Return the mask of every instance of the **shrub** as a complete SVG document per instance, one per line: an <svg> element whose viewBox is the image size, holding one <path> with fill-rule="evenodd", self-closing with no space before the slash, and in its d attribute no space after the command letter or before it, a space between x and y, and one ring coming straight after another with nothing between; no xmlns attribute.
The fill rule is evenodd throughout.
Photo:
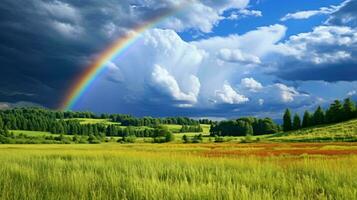
<svg viewBox="0 0 357 200"><path fill-rule="evenodd" d="M183 135L182 139L183 141L183 143L190 143L190 139L187 135Z"/></svg>
<svg viewBox="0 0 357 200"><path fill-rule="evenodd" d="M224 137L219 136L215 136L215 141L213 142L220 143L225 141Z"/></svg>
<svg viewBox="0 0 357 200"><path fill-rule="evenodd" d="M168 132L166 133L165 134L165 140L166 142L170 142L175 140L175 137L173 133L172 132Z"/></svg>

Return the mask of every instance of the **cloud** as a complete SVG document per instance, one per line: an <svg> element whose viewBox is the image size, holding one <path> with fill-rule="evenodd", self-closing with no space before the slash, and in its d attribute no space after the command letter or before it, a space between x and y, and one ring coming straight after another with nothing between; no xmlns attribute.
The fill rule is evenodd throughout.
<svg viewBox="0 0 357 200"><path fill-rule="evenodd" d="M3 110L11 108L9 104L7 103L5 103L1 102L0 105L0 110Z"/></svg>
<svg viewBox="0 0 357 200"><path fill-rule="evenodd" d="M227 19L232 20L236 20L247 17L261 17L263 16L261 11L257 10L250 10L246 9L242 9L237 11L232 11L228 17L227 18Z"/></svg>
<svg viewBox="0 0 357 200"><path fill-rule="evenodd" d="M166 3L167 7L166 9L174 9L177 4L185 5L183 11L181 11L176 15L169 18L161 23L160 27L172 29L178 31L183 31L189 29L194 29L205 33L209 33L215 25L224 18L223 15L224 12L232 9L236 9L240 10L245 8L249 5L249 0L235 0L215 1L211 0L199 1L187 1L177 1L181 3Z"/></svg>
<svg viewBox="0 0 357 200"><path fill-rule="evenodd" d="M356 92L357 91L353 90L349 92L348 91L347 96L352 96L356 94Z"/></svg>
<svg viewBox="0 0 357 200"><path fill-rule="evenodd" d="M277 24L275 25L259 27L255 30L250 31L242 35L233 34L226 37L212 37L210 38L192 42L192 44L200 48L204 49L212 55L216 55L220 58L221 57L220 53L217 54L217 49L227 49L231 51L224 50L224 53L231 54L232 51L241 52L245 55L253 56L260 59L269 53L275 46L285 35L287 28L282 25ZM256 61L258 59L252 59Z"/></svg>
<svg viewBox="0 0 357 200"><path fill-rule="evenodd" d="M322 7L317 10L313 10L301 11L293 13L289 13L280 19L282 21L286 21L292 19L299 20L304 19L308 19L314 16L319 15L326 15L331 14L335 12L341 8L344 3L338 6Z"/></svg>
<svg viewBox="0 0 357 200"><path fill-rule="evenodd" d="M110 61L107 65L107 71L108 69L107 75L107 79L114 82L121 83L125 80L125 79L122 72L118 66L114 63Z"/></svg>
<svg viewBox="0 0 357 200"><path fill-rule="evenodd" d="M75 23L80 21L81 20L81 16L77 9L76 9L71 5L70 4L55 0L56 1L49 2L39 1L35 2L35 5L40 9L48 14L49 16L58 20L70 22Z"/></svg>
<svg viewBox="0 0 357 200"><path fill-rule="evenodd" d="M245 78L241 80L241 85L245 88L249 90L254 92L257 91L258 91L263 88L262 84L255 80L256 79L250 78Z"/></svg>
<svg viewBox="0 0 357 200"><path fill-rule="evenodd" d="M330 15L327 21L327 24L332 25L339 25L346 26L346 25L354 27L357 25L357 15L356 17L357 1L355 0L347 0L342 3L338 10Z"/></svg>
<svg viewBox="0 0 357 200"><path fill-rule="evenodd" d="M236 62L249 63L253 63L257 64L261 63L259 57L252 55L246 54L242 52L238 49L232 49L234 50L226 49L221 49L219 52L219 58L227 62Z"/></svg>
<svg viewBox="0 0 357 200"><path fill-rule="evenodd" d="M268 87L269 90L274 93L270 95L272 95L276 94L280 101L281 100L283 102L290 102L294 101L294 97L300 94L293 88L279 83Z"/></svg>
<svg viewBox="0 0 357 200"><path fill-rule="evenodd" d="M249 99L243 95L240 94L232 88L228 82L225 82L222 89L220 90L216 90L216 95L217 101L215 101L219 103L236 104L241 104L246 102L250 100Z"/></svg>
<svg viewBox="0 0 357 200"><path fill-rule="evenodd" d="M172 13L173 15L163 20L157 26L163 28L171 28L177 31L195 30L203 32L210 32L215 25L221 20L224 12L231 9L243 9L249 4L249 0L236 0L214 1L210 0L200 1L168 1L164 0L154 1L138 1L134 0L124 1L104 1L88 0L84 7L80 2L73 0L29 0L25 2L18 0L4 0L0 6L0 24L1 30L8 30L0 32L0 61L2 65L2 71L0 75L1 89L11 90L36 94L32 97L14 99L10 101L26 100L36 102L51 107L56 107L60 102L64 94L78 75L105 49L114 41L134 28L160 16L164 13ZM115 72L111 77L118 82L120 74L119 69L111 68L111 72ZM176 13L177 6L190 2ZM1 96L0 101L9 99L5 96ZM16 84L9 84L16 80Z"/></svg>
<svg viewBox="0 0 357 200"><path fill-rule="evenodd" d="M60 33L67 37L75 37L81 34L82 30L81 31L81 27L72 25L73 24L66 23L55 21L51 23L54 29L55 29Z"/></svg>
<svg viewBox="0 0 357 200"><path fill-rule="evenodd" d="M22 107L43 107L38 104L30 102L23 101L19 101L19 102L12 103L6 102L0 102L0 110L4 110L13 108Z"/></svg>
<svg viewBox="0 0 357 200"><path fill-rule="evenodd" d="M298 103L312 98L307 94L302 93L297 91L294 87L286 85L282 83L275 83L264 85L257 81L253 78L243 78L240 83L240 87L242 92L254 102L258 102L259 105L265 104L266 105L277 105L281 104L282 105L288 103Z"/></svg>
<svg viewBox="0 0 357 200"><path fill-rule="evenodd" d="M136 112L149 114L157 109L165 109L167 113L175 114L182 113L189 109L192 115L196 113L208 112L212 115L224 114L229 115L234 114L236 109L244 110L243 105L250 109L257 105L272 105L272 101L266 100L270 94L265 92L265 87L253 78L247 78L247 73L256 73L253 66L258 64L253 60L248 60L243 55L240 61L234 62L227 62L223 65L218 64L221 59L218 50L225 47L231 51L245 51L251 44L248 40L254 41L259 46L253 46L258 49L262 45L268 51L251 51L255 57L262 56L269 52L268 46L273 47L284 34L285 27L277 25L278 26L262 27L242 35L233 35L226 37L215 37L193 42L183 41L176 32L169 30L155 29L145 32L139 41L137 41L138 46L132 46L126 55L112 61L120 70L123 81L113 81L107 78L109 82L102 81L92 88L94 100L90 101L90 95L83 97L86 101L79 102L79 110L94 106L99 87L103 91L111 91L111 97L116 104L121 106L117 109L129 108L133 105L142 105L135 107ZM284 106L287 101L280 100L274 103L274 107ZM107 75L114 75L112 71L108 70ZM290 97L295 99L295 95L291 93ZM242 81L244 87L239 85ZM276 96L282 96L279 92Z"/></svg>
<svg viewBox="0 0 357 200"><path fill-rule="evenodd" d="M357 49L357 29L344 26L319 26L314 28L312 32L302 33L292 36L285 42L277 45L275 50L281 57L278 56L279 61L278 65L277 74L282 78L292 80L324 80L328 81L351 80L356 80L356 77L351 74L355 74L357 69L354 67L357 63L356 57Z"/></svg>
<svg viewBox="0 0 357 200"><path fill-rule="evenodd" d="M191 87L192 90L187 92L187 93L181 91L180 87L175 78L171 75L169 73L166 69L158 65L155 65L155 66L152 73L152 81L164 91L174 98L176 100L181 101L185 101L189 103L193 104L197 102L197 96L199 92L200 87L200 83L197 77L193 75L190 76L189 80L190 80L189 84L190 84L192 88ZM185 104L183 105L187 105L189 104ZM179 104L182 105L184 104Z"/></svg>
<svg viewBox="0 0 357 200"><path fill-rule="evenodd" d="M223 20L229 18L258 17L263 14L257 10L249 10L249 0L231 0L217 1L211 0L193 1L178 12L172 12L185 1L162 0L154 1L140 1L136 0L120 1L111 0L105 1L88 0L84 7L79 1L71 0L62 1L58 0L29 0L25 2L17 0L5 0L0 6L0 25L1 29L0 36L0 60L1 64L0 87L0 102L13 102L21 101L34 102L50 107L56 107L77 76L87 68L113 41L149 20L158 18L164 13L175 13L156 25L157 28L147 31L119 57L108 63L106 69L94 82L77 105L76 109L110 112L120 112L138 115L184 115L229 116L278 113L286 107L298 108L315 105L321 95L318 90L329 90L323 84L311 83L314 90L301 89L301 85L309 81L299 80L319 80L330 81L355 80L356 68L356 32L353 9L354 1L347 1L341 8L330 14L326 24L316 27L313 31L284 38L288 27L278 24L260 27L242 34L209 37L212 34L205 34L206 38L191 42L183 41L179 35L186 31L209 33ZM352 82L343 87L342 96L355 89ZM331 96L336 95L337 88Z"/></svg>

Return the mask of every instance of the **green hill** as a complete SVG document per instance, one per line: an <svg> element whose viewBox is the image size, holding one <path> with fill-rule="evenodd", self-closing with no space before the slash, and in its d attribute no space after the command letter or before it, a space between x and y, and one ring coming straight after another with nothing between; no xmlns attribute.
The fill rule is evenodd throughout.
<svg viewBox="0 0 357 200"><path fill-rule="evenodd" d="M315 127L302 129L300 130L283 133L279 133L268 136L262 137L265 139L270 141L303 142L312 142L335 141L357 141L357 119L344 122L335 124L319 126Z"/></svg>

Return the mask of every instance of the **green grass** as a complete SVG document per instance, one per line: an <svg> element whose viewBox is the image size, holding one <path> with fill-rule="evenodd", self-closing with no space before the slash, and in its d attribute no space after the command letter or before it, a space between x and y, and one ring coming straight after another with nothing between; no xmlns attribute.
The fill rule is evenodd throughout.
<svg viewBox="0 0 357 200"><path fill-rule="evenodd" d="M168 125L163 125L167 127L168 127L169 130L174 133L180 133L180 131L182 127L182 125L170 124ZM202 127L203 130L204 131L200 133L204 135L209 135L210 125L204 124L199 125ZM188 133L183 133L186 134ZM199 132L198 134L200 134Z"/></svg>
<svg viewBox="0 0 357 200"><path fill-rule="evenodd" d="M284 133L278 133L273 135L260 137L265 140L276 141L280 141L303 142L308 142L331 141L357 141L357 119L345 122L329 125L324 125L317 127L303 129Z"/></svg>
<svg viewBox="0 0 357 200"><path fill-rule="evenodd" d="M58 134L53 134L49 132L35 131L18 130L17 130L12 130L8 131L15 134L13 135L19 135L21 134L29 136L58 136Z"/></svg>
<svg viewBox="0 0 357 200"><path fill-rule="evenodd" d="M112 124L116 125L120 125L120 123L110 121L110 119L101 119L85 118L73 118L69 119L65 119L68 120L77 120L81 123L79 124L101 124L112 125Z"/></svg>
<svg viewBox="0 0 357 200"><path fill-rule="evenodd" d="M225 157L204 157L195 155L195 153L207 150L204 146L183 145L135 145L101 144L103 145L0 145L0 199L98 199L226 199L349 199L355 199L357 192L357 167L357 160L356 156L339 157L332 159L325 157L303 157L295 158L273 157L264 158L254 157L239 157L235 158Z"/></svg>
<svg viewBox="0 0 357 200"><path fill-rule="evenodd" d="M204 134L208 134L209 136L210 132L210 125L204 124L199 125L202 127L203 131Z"/></svg>
<svg viewBox="0 0 357 200"><path fill-rule="evenodd" d="M179 133L182 127L182 125L171 124L167 124L162 126L166 126L171 132L175 133Z"/></svg>

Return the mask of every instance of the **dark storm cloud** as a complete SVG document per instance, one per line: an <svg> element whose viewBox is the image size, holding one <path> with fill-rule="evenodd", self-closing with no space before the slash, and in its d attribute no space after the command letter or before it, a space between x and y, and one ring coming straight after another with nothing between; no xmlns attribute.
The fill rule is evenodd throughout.
<svg viewBox="0 0 357 200"><path fill-rule="evenodd" d="M45 12L38 1L10 1L4 0L0 5L0 26L2 31L0 33L0 55L1 71L0 76L1 86L0 90L7 91L10 93L16 92L23 93L31 93L35 94L26 98L22 96L13 96L8 100L8 94L4 94L0 96L0 101L7 101L14 102L24 100L36 102L50 106L54 106L58 98L60 98L58 91L60 91L67 87L68 80L78 71L78 64L80 56L85 56L82 52L87 50L81 47L76 40L68 39L62 36L51 27L52 20L50 14Z"/></svg>
<svg viewBox="0 0 357 200"><path fill-rule="evenodd" d="M356 73L357 75L357 62L349 62L334 63L321 66L321 67L311 63L295 62L286 63L284 64L290 68L282 69L276 74L281 78L288 80L300 80L304 81L311 80L322 80L330 82L343 81L353 81L357 80Z"/></svg>
<svg viewBox="0 0 357 200"><path fill-rule="evenodd" d="M66 90L75 78L90 62L97 53L102 51L111 41L124 33L132 27L142 22L138 19L147 19L159 13L139 9L133 10L129 1L85 1L81 0L65 1L48 1L30 0L26 1L16 0L3 0L0 4L0 61L1 65L0 82L0 101L8 101L13 102L24 100L39 103L53 108L58 104ZM32 96L10 95L15 92L19 93L32 93Z"/></svg>

